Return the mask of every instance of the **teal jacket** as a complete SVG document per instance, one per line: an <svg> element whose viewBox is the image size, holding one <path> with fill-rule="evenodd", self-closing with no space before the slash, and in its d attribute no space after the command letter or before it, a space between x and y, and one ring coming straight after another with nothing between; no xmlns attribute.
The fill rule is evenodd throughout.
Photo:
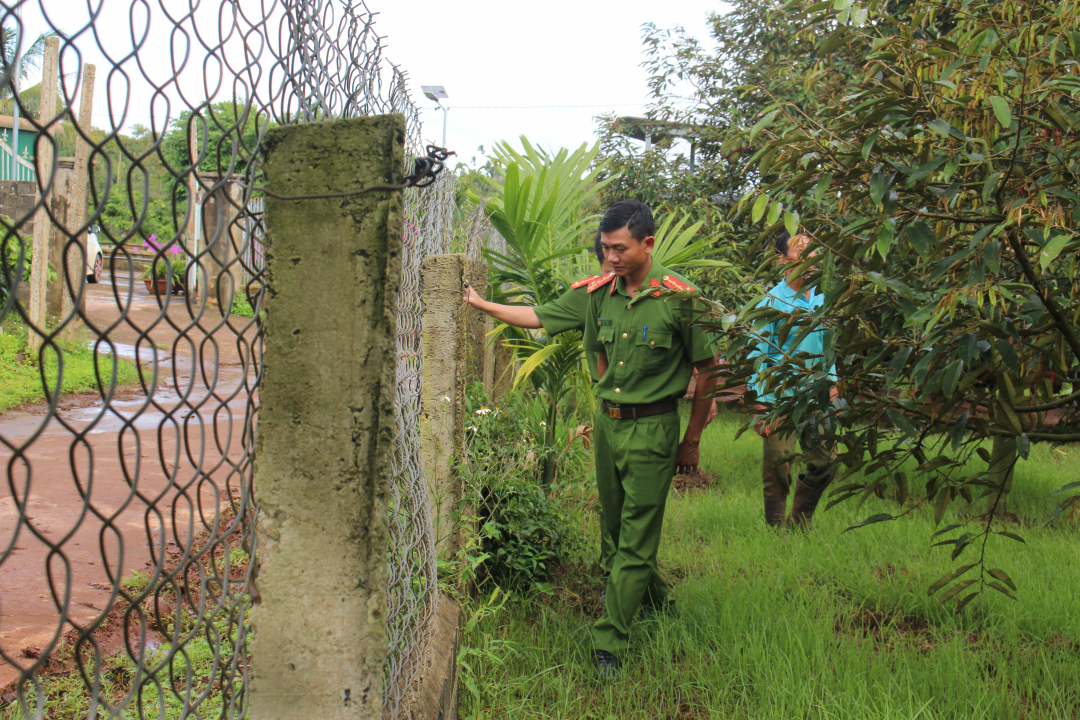
<svg viewBox="0 0 1080 720"><path fill-rule="evenodd" d="M823 362L824 331L819 329L806 333L806 325L793 325L781 342L780 338L784 325L790 321L786 318L778 318L759 330L752 333L757 339L756 345L749 355L750 359L764 356L761 366L751 378L748 386L757 392L757 401L764 403L774 403L776 399L774 392L766 390L770 370L784 359L805 355L805 367L812 369L820 368ZM804 290L796 293L783 281L770 290L757 307L770 307L788 314L791 319L797 320L810 315L824 303L824 296L811 290L808 298ZM782 398L794 394L797 388L789 386L780 389ZM828 370L831 380L836 382L835 365Z"/></svg>

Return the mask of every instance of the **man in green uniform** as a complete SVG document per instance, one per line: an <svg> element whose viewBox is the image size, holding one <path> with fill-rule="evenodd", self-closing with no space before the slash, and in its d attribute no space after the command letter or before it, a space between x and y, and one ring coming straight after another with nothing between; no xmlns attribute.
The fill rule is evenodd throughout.
<svg viewBox="0 0 1080 720"><path fill-rule="evenodd" d="M571 288L554 301L535 307L504 305L486 301L470 288L466 290L464 300L496 319L518 327L533 329L542 328L549 336L570 330L583 330L589 301L587 285L605 276L614 276L604 257L599 230L594 241L594 251L602 274L584 278L572 284ZM615 556L615 548L607 529L607 525L601 517L600 530L600 565L606 575L610 573ZM597 353L586 350L585 357L592 381L597 382L599 378L597 370Z"/></svg>
<svg viewBox="0 0 1080 720"><path fill-rule="evenodd" d="M598 279L587 286L590 300L586 321L584 347L598 354L598 407L594 427L597 483L604 519L617 551L606 586L604 615L592 627L594 657L601 676L608 679L619 670L619 655L627 649L632 620L641 605L660 611L668 605L668 588L659 575L656 561L668 491L675 471L690 472L698 465L700 437L707 421L716 377L707 370L715 365L713 342L692 322L695 300L655 297L660 287L692 292L689 282L652 260L655 226L650 209L641 202L626 200L614 204L600 221L601 243L616 277ZM677 399L685 394L694 366L700 370L688 427L681 442Z"/></svg>

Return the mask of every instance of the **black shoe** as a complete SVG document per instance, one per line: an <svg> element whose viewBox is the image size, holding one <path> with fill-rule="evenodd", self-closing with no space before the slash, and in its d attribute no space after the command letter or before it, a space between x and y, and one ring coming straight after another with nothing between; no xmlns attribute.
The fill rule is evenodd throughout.
<svg viewBox="0 0 1080 720"><path fill-rule="evenodd" d="M614 654L601 650L594 650L594 658L598 674L601 680L606 681L614 679L618 673L620 665L618 659Z"/></svg>
<svg viewBox="0 0 1080 720"><path fill-rule="evenodd" d="M786 511L786 499L772 499L766 498L764 501L764 513L766 524L771 527L779 527L783 525Z"/></svg>

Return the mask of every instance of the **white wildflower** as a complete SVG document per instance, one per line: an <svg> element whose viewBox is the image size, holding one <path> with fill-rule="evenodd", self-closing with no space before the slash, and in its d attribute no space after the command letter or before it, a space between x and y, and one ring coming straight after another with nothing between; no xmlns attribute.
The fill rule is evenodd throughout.
<svg viewBox="0 0 1080 720"><path fill-rule="evenodd" d="M474 413L477 415L480 416L487 415L493 411L489 408L485 407L482 407Z"/></svg>

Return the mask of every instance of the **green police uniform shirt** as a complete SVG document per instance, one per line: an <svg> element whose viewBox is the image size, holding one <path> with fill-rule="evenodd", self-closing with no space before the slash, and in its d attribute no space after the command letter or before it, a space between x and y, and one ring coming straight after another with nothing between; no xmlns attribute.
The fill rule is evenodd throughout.
<svg viewBox="0 0 1080 720"><path fill-rule="evenodd" d="M632 300L626 290L623 278L617 278L596 289L590 285L588 314L586 319L584 345L587 352L606 353L609 367L597 385L597 396L609 404L650 404L684 395L691 379L694 362L715 358L713 342L706 332L691 322L697 316L693 311L697 303L692 299L659 298L654 295L655 290L665 287L693 289L685 279L654 261L636 296Z"/></svg>
<svg viewBox="0 0 1080 720"><path fill-rule="evenodd" d="M555 300L533 308L546 333L551 336L570 330L584 330L589 300L587 286L583 284L566 292ZM597 353L586 350L586 361L593 383L598 380ZM594 276L585 280L595 279L600 276Z"/></svg>

